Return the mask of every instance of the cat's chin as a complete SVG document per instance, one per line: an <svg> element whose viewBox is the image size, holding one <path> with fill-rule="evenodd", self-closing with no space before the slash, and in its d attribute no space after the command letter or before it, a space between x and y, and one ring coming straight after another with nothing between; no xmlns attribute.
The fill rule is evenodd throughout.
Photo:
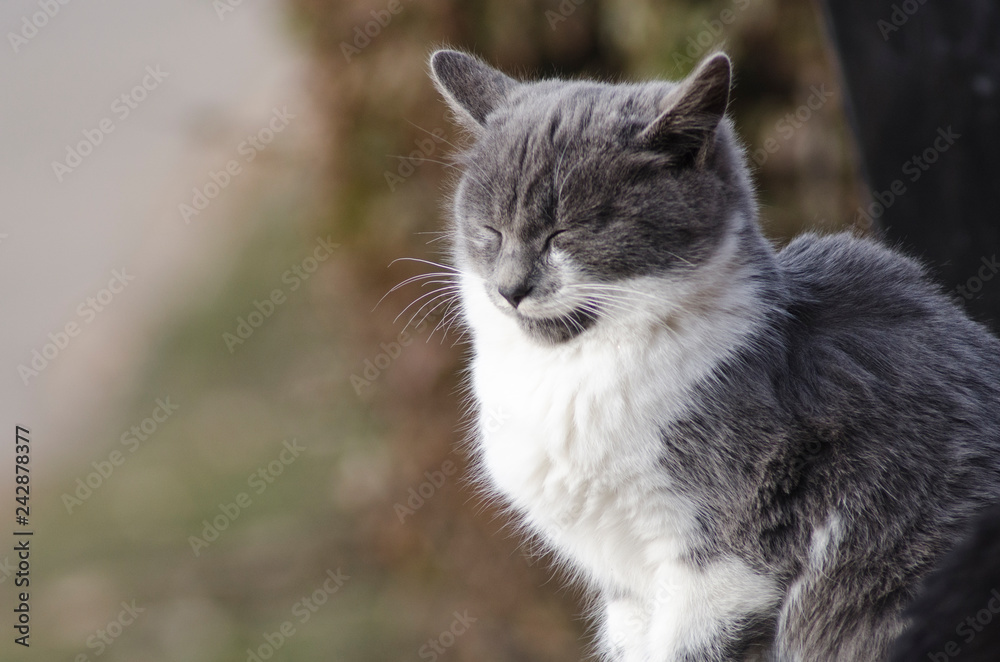
<svg viewBox="0 0 1000 662"><path fill-rule="evenodd" d="M515 314L518 325L531 338L543 344L556 345L570 341L591 328L598 318L592 313L581 310L576 310L566 315L552 318L536 318Z"/></svg>

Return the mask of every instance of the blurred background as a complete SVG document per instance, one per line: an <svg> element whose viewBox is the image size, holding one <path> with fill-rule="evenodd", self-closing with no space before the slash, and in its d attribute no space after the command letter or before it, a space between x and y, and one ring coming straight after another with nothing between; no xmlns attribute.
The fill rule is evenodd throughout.
<svg viewBox="0 0 1000 662"><path fill-rule="evenodd" d="M31 437L31 648L13 644L14 537L0 554L3 609L0 659L153 662L292 660L371 661L433 659L490 662L582 659L589 637L582 599L467 481L460 385L464 346L459 335L430 323L404 329L415 307L395 318L427 289L408 284L378 302L397 283L435 268L403 257L440 262L450 157L460 140L427 76L427 56L440 44L469 49L516 76L598 77L610 80L683 77L704 54L723 47L734 59L737 75L731 111L752 161L766 232L780 243L804 229L871 231L855 210L869 201L846 119L842 84L817 7L797 0L258 0L72 3L15 0L0 7L8 45L0 48L3 219L0 223L0 276L4 313L1 386L5 435L24 425ZM13 449L0 456L2 494L13 496Z"/></svg>

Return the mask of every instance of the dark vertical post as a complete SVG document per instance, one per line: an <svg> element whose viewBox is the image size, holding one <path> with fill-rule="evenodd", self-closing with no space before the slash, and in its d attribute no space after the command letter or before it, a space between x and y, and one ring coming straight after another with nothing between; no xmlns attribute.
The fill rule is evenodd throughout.
<svg viewBox="0 0 1000 662"><path fill-rule="evenodd" d="M990 0L820 0L837 51L849 98L849 110L871 195L870 205L865 211L884 232L887 239L924 258L935 269L942 283L979 319L1000 330L1000 86L1000 3Z"/></svg>

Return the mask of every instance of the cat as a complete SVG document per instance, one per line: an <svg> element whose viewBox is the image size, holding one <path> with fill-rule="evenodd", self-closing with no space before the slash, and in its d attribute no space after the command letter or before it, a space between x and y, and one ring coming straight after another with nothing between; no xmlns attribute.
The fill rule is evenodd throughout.
<svg viewBox="0 0 1000 662"><path fill-rule="evenodd" d="M728 116L732 63L724 53L711 54L683 81L624 84L555 80L519 82L468 54L443 49L430 56L431 76L471 144L459 154L449 233L460 319L471 337L469 384L481 434L473 441L476 476L593 596L597 656L615 662L882 661L908 622L903 609L973 515L1000 498L1000 342L956 306L915 261L874 241L848 235L803 234L778 251L764 238L745 157Z"/></svg>
<svg viewBox="0 0 1000 662"><path fill-rule="evenodd" d="M972 523L971 532L956 548L949 552L940 566L925 578L923 588L915 601L907 609L911 624L903 636L895 641L891 662L912 662L916 660L936 662L995 662L1000 656L1000 504L987 510Z"/></svg>

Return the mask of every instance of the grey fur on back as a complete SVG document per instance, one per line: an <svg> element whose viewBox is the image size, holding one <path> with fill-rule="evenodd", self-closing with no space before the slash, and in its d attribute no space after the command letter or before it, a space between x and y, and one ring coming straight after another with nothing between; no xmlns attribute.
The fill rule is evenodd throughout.
<svg viewBox="0 0 1000 662"><path fill-rule="evenodd" d="M718 381L702 386L695 413L663 434L668 449L664 462L673 475L692 477L687 487L705 509L705 557L732 552L802 588L782 606L777 622L778 659L881 660L888 645L903 630L899 612L913 597L917 582L960 537L971 515L1000 497L1000 344L937 290L917 263L874 243L843 235L828 237L805 234L775 257L785 290L768 330L719 370ZM833 512L838 512L845 528L835 562L821 573L806 571L811 532ZM734 462L733 441L740 441Z"/></svg>
<svg viewBox="0 0 1000 662"><path fill-rule="evenodd" d="M892 662L912 662L916 660L935 662L996 662L1000 649L1000 530L1000 506L992 506L974 521L969 534L960 545L951 551L937 569L925 579L919 597L906 611L912 622L904 636L897 640L891 658Z"/></svg>
<svg viewBox="0 0 1000 662"><path fill-rule="evenodd" d="M466 55L441 50L431 59L436 82L474 142L460 158L466 171L455 192L454 261L485 283L492 299L539 343L555 346L576 341L616 312L597 303L545 319L520 312L536 298L541 309L573 280L609 285L648 276L682 284L696 277L726 241L736 241L734 272L753 293L751 332L693 389L684 415L663 421L660 467L670 475L678 495L695 505L700 531L689 543L688 562L706 568L716 559L735 558L778 582L785 594L777 608L737 618L710 648L688 651L683 660L746 660L762 649L774 660L881 660L906 625L902 613L923 578L958 540L971 516L1000 499L1000 343L945 296L919 263L877 242L848 235L803 235L778 252L762 236L745 159L724 114L730 86L729 63L713 56L683 83L610 84L558 81L518 83ZM575 267L560 272L556 252Z"/></svg>

